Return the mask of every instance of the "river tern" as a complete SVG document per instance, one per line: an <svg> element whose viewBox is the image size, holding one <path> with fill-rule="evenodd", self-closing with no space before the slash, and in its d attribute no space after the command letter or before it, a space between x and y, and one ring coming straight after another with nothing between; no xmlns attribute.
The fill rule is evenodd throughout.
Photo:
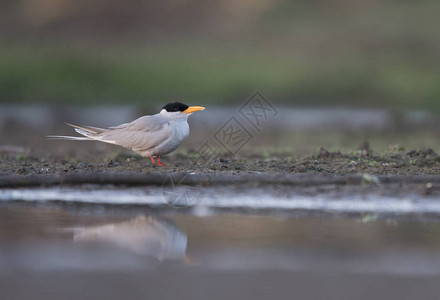
<svg viewBox="0 0 440 300"><path fill-rule="evenodd" d="M187 121L188 117L194 112L204 110L206 107L198 106L191 106L178 102L173 102L164 106L160 112L154 115L143 116L129 123L125 123L120 125L106 128L101 128L90 126L82 126L66 123L74 128L76 132L82 135L82 137L68 136L47 136L52 139L75 140L93 140L122 146L131 150L143 156L149 157L154 165L156 163L153 157L157 157L157 165L165 166L160 160L160 156L171 152L177 149L188 136L190 131Z"/></svg>

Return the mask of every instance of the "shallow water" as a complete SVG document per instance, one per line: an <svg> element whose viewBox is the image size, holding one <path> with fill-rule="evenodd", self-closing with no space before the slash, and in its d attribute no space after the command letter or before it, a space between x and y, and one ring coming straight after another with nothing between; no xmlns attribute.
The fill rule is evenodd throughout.
<svg viewBox="0 0 440 300"><path fill-rule="evenodd" d="M107 205L135 205L153 207L189 208L194 215L209 215L215 213L216 209L244 210L274 212L294 212L300 210L310 213L315 212L356 213L372 213L396 215L408 214L431 215L440 215L440 193L425 193L423 184L404 185L398 184L376 185L324 185L307 187L283 185L252 185L248 186L236 185L211 186L207 187L177 184L173 186L161 186L133 187L106 185L90 185L75 187L58 186L54 187L4 189L0 190L0 201L12 201L17 200L31 202L42 202L59 201L69 203L87 203Z"/></svg>
<svg viewBox="0 0 440 300"><path fill-rule="evenodd" d="M303 272L337 272L359 274L385 274L399 276L440 276L440 223L432 222L426 224L408 221L383 220L373 222L364 218L319 219L310 217L294 218L282 216L238 214L229 213L199 217L189 214L157 214L138 207L130 212L114 210L107 213L105 207L90 209L94 213L73 212L71 208L49 207L1 206L1 225L2 255L0 261L1 273L5 275L16 270L55 272L60 271L106 271L153 270L159 268L161 263L181 269L189 267L207 271L276 270Z"/></svg>
<svg viewBox="0 0 440 300"><path fill-rule="evenodd" d="M176 299L222 299L236 295L242 298L265 299L272 297L291 299L292 295L331 299L369 299L373 298L412 299L416 295L425 299L436 299L439 291L438 284L440 277L440 224L435 217L438 213L435 196L418 197L416 193L401 199L371 194L367 197L338 199L338 188L327 187L327 193L311 196L311 191L296 189L295 198L292 191L279 189L275 192L256 187L252 192L229 188L200 190L197 201L188 208L179 208L169 204L162 188L131 188L86 186L81 189L67 188L2 190L0 206L0 289L7 299L90 299L103 296L107 299L133 298ZM404 205L397 205L398 201L403 201ZM420 217L427 215L435 218Z"/></svg>

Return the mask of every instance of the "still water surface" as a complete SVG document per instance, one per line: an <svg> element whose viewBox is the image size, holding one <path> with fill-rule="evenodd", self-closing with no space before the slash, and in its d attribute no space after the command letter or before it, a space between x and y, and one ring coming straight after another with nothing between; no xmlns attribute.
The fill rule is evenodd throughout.
<svg viewBox="0 0 440 300"><path fill-rule="evenodd" d="M440 288L440 224L435 217L436 211L430 211L431 218L417 218L417 211L409 215L402 211L386 211L361 209L343 213L328 209L321 210L290 207L273 209L264 204L261 209L247 210L246 205L270 202L261 195L254 199L249 195L241 201L242 206L220 207L203 205L204 197L192 208L178 208L168 205L155 205L133 201L146 194L133 190L123 198L122 192L116 190L106 200L96 201L98 191L89 192L87 197L83 190L76 195L61 189L56 190L58 196L35 200L44 189L3 190L0 205L0 289L7 299L91 299L102 296L111 299L131 298L180 299L183 295L191 299L220 299L237 295L244 298L263 299L273 297L289 299L292 294L330 299L368 299L385 296L389 299L414 299L416 293L427 299L436 299ZM436 199L408 199L412 203L436 202ZM352 203L365 201L375 203L372 199L356 200ZM77 201L81 195L88 201ZM47 196L55 190L45 190Z"/></svg>

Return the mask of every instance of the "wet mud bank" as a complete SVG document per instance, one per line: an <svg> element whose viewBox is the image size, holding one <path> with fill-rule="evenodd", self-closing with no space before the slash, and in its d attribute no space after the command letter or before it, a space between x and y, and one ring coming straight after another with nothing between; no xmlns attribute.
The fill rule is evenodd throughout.
<svg viewBox="0 0 440 300"><path fill-rule="evenodd" d="M0 187L4 188L11 187L51 186L58 185L106 184L130 186L149 185L161 186L177 184L191 185L210 186L230 184L233 185L250 185L254 184L263 185L272 185L276 184L296 186L344 185L377 184L426 184L426 190L433 190L440 186L440 175L372 175L368 174L358 175L333 175L311 174L285 174L281 175L267 174L249 174L239 175L215 173L149 173L145 174L133 172L122 172L118 173L102 172L93 172L91 173L79 173L58 175L56 174L29 175L25 176L16 175L10 176L0 176Z"/></svg>
<svg viewBox="0 0 440 300"><path fill-rule="evenodd" d="M280 155L267 159L246 152L245 158L227 156L207 162L198 158L196 154L179 154L168 157L168 166L162 167L152 164L144 158L121 153L109 158L96 157L88 162L71 161L52 157L41 159L30 156L3 153L0 163L0 187L9 187L70 184L113 184L136 185L166 185L172 181L192 185L235 184L255 183L260 184L319 185L326 184L335 184L339 185L369 183L379 184L396 183L413 183L436 184L440 182L440 156L431 149L413 150L405 153L398 151L383 155L371 154L368 149L359 150L352 153L330 152L322 147L319 152L310 156L294 159Z"/></svg>

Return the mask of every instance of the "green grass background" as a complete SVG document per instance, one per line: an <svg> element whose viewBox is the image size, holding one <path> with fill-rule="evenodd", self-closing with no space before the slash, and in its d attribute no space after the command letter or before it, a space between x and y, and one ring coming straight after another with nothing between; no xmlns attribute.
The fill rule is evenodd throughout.
<svg viewBox="0 0 440 300"><path fill-rule="evenodd" d="M341 1L328 3L321 1L279 1L242 32L231 34L221 39L207 35L200 36L189 33L184 36L162 36L159 42L151 40L96 43L86 41L47 39L43 41L14 38L0 39L0 102L9 103L97 104L120 103L150 104L178 100L189 103L222 104L241 102L258 89L272 102L299 105L335 105L419 109L440 112L440 20L438 14L440 2L425 0L418 2L394 1L348 4Z"/></svg>

